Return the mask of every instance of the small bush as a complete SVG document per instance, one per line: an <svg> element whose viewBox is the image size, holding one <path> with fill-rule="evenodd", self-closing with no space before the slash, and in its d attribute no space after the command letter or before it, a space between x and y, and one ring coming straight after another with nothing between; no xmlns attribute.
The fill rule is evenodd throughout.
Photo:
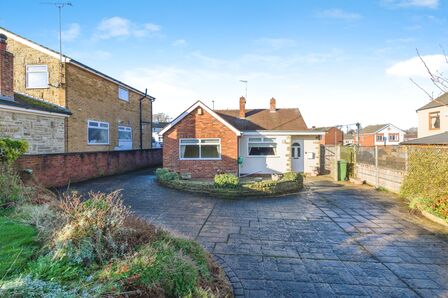
<svg viewBox="0 0 448 298"><path fill-rule="evenodd" d="M0 161L7 162L5 163L10 163L14 162L14 161L28 150L28 143L24 140L16 140L8 138L0 138Z"/></svg>
<svg viewBox="0 0 448 298"><path fill-rule="evenodd" d="M29 199L30 189L25 186L22 181L18 174L16 174L12 168L6 165L0 174L0 207L11 207L19 203Z"/></svg>
<svg viewBox="0 0 448 298"><path fill-rule="evenodd" d="M104 264L113 257L123 255L127 250L129 246L125 243L117 243L116 237L124 226L125 219L130 213L127 208L123 205L119 191L116 191L109 194L97 193L90 193L88 200L82 201L80 195L76 193L66 194L61 202L60 210L64 213L67 218L67 224L61 229L55 233L53 244L54 257L60 260L67 259L70 263L90 265L94 263L100 264Z"/></svg>
<svg viewBox="0 0 448 298"><path fill-rule="evenodd" d="M66 219L62 214L58 212L52 207L48 204L38 205L25 204L17 207L15 217L24 223L32 225L37 229L39 238L43 240L49 240L55 231L64 225Z"/></svg>
<svg viewBox="0 0 448 298"><path fill-rule="evenodd" d="M168 181L177 180L179 179L179 175L176 173L164 168L158 168L156 171L156 176L159 181Z"/></svg>
<svg viewBox="0 0 448 298"><path fill-rule="evenodd" d="M215 175L214 179L214 183L216 187L223 188L237 188L239 185L239 178L233 174L225 173L227 174L221 174Z"/></svg>
<svg viewBox="0 0 448 298"><path fill-rule="evenodd" d="M284 181L297 181L301 178L301 174L294 172L287 172L286 174L285 172L281 180Z"/></svg>

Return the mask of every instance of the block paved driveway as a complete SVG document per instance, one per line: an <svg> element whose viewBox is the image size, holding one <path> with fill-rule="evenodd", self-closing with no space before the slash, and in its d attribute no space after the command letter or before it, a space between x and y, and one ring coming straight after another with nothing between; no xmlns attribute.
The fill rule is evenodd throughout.
<svg viewBox="0 0 448 298"><path fill-rule="evenodd" d="M236 296L257 297L322 297L345 296L374 297L448 297L448 238L446 229L410 214L403 203L397 197L365 187L355 186L343 186L321 178L308 181L306 190L296 195L273 198L234 200L217 199L194 194L187 194L157 186L151 171L142 171L129 174L100 179L72 186L81 191L109 191L122 188L125 202L139 215L175 232L195 239L229 266Z"/></svg>

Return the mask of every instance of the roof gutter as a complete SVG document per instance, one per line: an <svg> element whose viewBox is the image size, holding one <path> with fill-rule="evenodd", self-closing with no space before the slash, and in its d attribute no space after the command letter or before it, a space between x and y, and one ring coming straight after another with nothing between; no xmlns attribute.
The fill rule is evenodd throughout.
<svg viewBox="0 0 448 298"><path fill-rule="evenodd" d="M19 112L27 114L35 114L44 115L48 116L66 118L71 116L69 114L61 113L50 112L37 110L33 109L23 108L0 104L0 110L11 111Z"/></svg>

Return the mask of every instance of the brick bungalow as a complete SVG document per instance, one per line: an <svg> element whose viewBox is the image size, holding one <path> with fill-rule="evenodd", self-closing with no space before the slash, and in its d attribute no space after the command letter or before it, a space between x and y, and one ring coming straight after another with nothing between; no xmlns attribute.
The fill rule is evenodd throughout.
<svg viewBox="0 0 448 298"><path fill-rule="evenodd" d="M376 146L397 145L404 140L405 131L402 130L392 124L379 124L375 125L369 125L362 129L359 136L359 140L360 146ZM356 137L355 142L356 144Z"/></svg>
<svg viewBox="0 0 448 298"><path fill-rule="evenodd" d="M192 177L198 178L213 177L216 173L225 172L241 175L281 173L291 171L318 174L319 165L319 144L323 132L308 129L299 109L278 109L274 98L270 99L270 109L245 109L246 99L242 96L239 102L240 110L212 110L199 100L176 118L159 133L163 136L164 147L163 154L163 166L179 173L191 173Z"/></svg>

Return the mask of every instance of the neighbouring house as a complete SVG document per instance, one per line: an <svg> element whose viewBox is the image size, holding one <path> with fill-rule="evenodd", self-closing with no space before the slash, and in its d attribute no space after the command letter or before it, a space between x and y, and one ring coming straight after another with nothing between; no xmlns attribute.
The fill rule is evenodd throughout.
<svg viewBox="0 0 448 298"><path fill-rule="evenodd" d="M351 146L355 144L355 141L356 135L349 133L345 134L344 133L343 141L343 145L346 146Z"/></svg>
<svg viewBox="0 0 448 298"><path fill-rule="evenodd" d="M417 110L418 118L418 138L411 140L407 140L401 144L408 145L448 145L448 93L446 93L423 106Z"/></svg>
<svg viewBox="0 0 448 298"><path fill-rule="evenodd" d="M26 140L29 145L28 153L55 153L64 152L65 141L64 124L66 118L70 116L71 112L67 109L31 96L14 92L13 85L14 80L13 63L14 56L6 50L7 36L0 34L0 137L6 137Z"/></svg>
<svg viewBox="0 0 448 298"><path fill-rule="evenodd" d="M92 68L76 60L0 27L0 33L7 37L7 50L14 56L13 71L14 78L13 85L14 92L29 98L38 99L46 103L58 106L73 113L64 119L64 141L63 152L107 151L145 148L151 148L152 142L151 122L152 104L154 98L114 78ZM33 127L39 128L38 122L30 122Z"/></svg>
<svg viewBox="0 0 448 298"><path fill-rule="evenodd" d="M152 136L153 148L159 148L163 147L163 136L162 136L159 134L162 129L168 125L169 125L170 122L153 122L152 125Z"/></svg>
<svg viewBox="0 0 448 298"><path fill-rule="evenodd" d="M371 125L367 126L360 131L359 140L359 146L377 146L384 145L382 146L393 145L397 145L404 140L405 131L391 124L380 124L376 125ZM354 143L357 143L356 137Z"/></svg>
<svg viewBox="0 0 448 298"><path fill-rule="evenodd" d="M339 128L335 127L320 127L318 128L314 128L314 130L319 131L321 131L325 133L321 139L321 144L324 145L336 145L343 144L344 135L342 131Z"/></svg>
<svg viewBox="0 0 448 298"><path fill-rule="evenodd" d="M299 109L278 109L274 97L270 101L270 107L266 109L246 109L246 99L241 96L238 110L212 110L199 100L176 118L159 133L163 136L164 149L163 156L163 166L174 171L182 173L189 173L194 177L212 177L216 174L224 172L240 175L247 175L281 173L291 171L317 174L320 167L320 138L325 133L308 129Z"/></svg>

